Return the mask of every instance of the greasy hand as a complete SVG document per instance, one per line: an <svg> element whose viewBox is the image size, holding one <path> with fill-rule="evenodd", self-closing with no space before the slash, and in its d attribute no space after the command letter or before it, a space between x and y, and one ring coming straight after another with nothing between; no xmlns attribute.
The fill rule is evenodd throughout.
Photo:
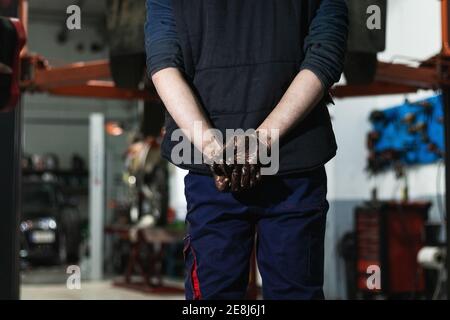
<svg viewBox="0 0 450 320"><path fill-rule="evenodd" d="M230 175L228 172L228 168L225 164L221 164L215 163L210 166L211 171L212 171L215 184L217 189L221 192L226 192L230 190Z"/></svg>
<svg viewBox="0 0 450 320"><path fill-rule="evenodd" d="M211 171L213 175L214 182L217 189L221 192L225 192L229 191L230 185L230 174L228 168L225 164L225 157L223 152L224 146L218 140L213 138L212 140L207 142L203 150L206 162Z"/></svg>
<svg viewBox="0 0 450 320"><path fill-rule="evenodd" d="M252 135L237 135L228 141L220 152L220 161L212 166L212 170L214 175L215 183L219 191L230 191L235 193L250 189L256 186L261 179L261 164L259 160L259 152L261 147L269 149L270 143L266 136L261 136L259 131Z"/></svg>
<svg viewBox="0 0 450 320"><path fill-rule="evenodd" d="M223 146L219 148L217 144L211 144L215 147L209 147L207 154L211 164L209 166L214 178L215 185L220 192L227 192L231 191L235 193L250 189L256 186L261 179L261 164L259 160L259 152L261 148L266 148L270 154L270 140L266 135L262 135L259 131L254 134L238 135L233 137Z"/></svg>
<svg viewBox="0 0 450 320"><path fill-rule="evenodd" d="M226 147L227 163L231 172L230 181L230 188L232 192L238 192L252 188L259 182L261 177L260 172L260 166L258 162L258 140L256 135L238 135L228 142Z"/></svg>

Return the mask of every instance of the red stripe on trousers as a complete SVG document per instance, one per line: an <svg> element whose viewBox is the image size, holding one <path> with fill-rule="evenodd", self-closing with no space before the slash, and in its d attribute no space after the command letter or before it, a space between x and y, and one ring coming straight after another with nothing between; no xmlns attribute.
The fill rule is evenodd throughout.
<svg viewBox="0 0 450 320"><path fill-rule="evenodd" d="M200 284L197 272L197 261L195 253L192 247L191 248L191 252L193 256L194 261L191 272L191 278L193 287L194 299L195 300L199 300L203 297L201 297Z"/></svg>

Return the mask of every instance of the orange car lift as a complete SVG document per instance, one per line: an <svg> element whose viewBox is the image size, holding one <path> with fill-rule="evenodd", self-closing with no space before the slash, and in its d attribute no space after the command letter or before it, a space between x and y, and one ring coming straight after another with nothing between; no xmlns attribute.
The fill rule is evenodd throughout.
<svg viewBox="0 0 450 320"><path fill-rule="evenodd" d="M51 67L41 58L37 56L26 55L21 59L27 62L31 69L32 78L27 80L21 80L22 91L39 92L44 92L54 95L77 97L104 98L131 100L135 99L139 100L160 101L157 96L151 94L148 90L126 89L116 87L113 81L109 80L111 76L109 62L105 60L75 63L59 67ZM444 65L449 63L437 56L430 65L415 68L404 65L379 62L375 81L367 85L347 85L334 87L332 91L335 97L350 97L408 93L415 92L419 89L437 89L445 85L450 85L450 80L439 77L439 69Z"/></svg>
<svg viewBox="0 0 450 320"><path fill-rule="evenodd" d="M76 97L103 98L113 99L134 100L159 101L158 97L152 94L147 90L129 89L119 88L110 80L111 74L108 60L104 60L85 62L80 62L58 67L52 67L41 57L34 55L25 54L22 59L23 65L29 68L30 79L25 79L21 81L21 87L23 91L36 92L45 92L54 95Z"/></svg>

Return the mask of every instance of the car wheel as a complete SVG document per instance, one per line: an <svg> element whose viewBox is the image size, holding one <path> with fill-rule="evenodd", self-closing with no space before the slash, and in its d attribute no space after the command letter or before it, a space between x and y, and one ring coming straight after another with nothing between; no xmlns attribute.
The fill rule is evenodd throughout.
<svg viewBox="0 0 450 320"><path fill-rule="evenodd" d="M78 212L74 210L70 210L63 212L62 218L63 230L65 241L65 247L66 253L65 262L68 264L75 264L79 262L80 258L81 229L80 221L78 216Z"/></svg>
<svg viewBox="0 0 450 320"><path fill-rule="evenodd" d="M58 249L58 259L60 264L65 264L67 261L67 256L66 241L66 237L64 233L65 232L60 232L59 238Z"/></svg>

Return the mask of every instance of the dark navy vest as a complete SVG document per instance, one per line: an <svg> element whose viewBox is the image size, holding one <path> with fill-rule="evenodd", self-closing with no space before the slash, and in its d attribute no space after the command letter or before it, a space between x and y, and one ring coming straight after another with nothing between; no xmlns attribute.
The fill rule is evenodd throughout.
<svg viewBox="0 0 450 320"><path fill-rule="evenodd" d="M225 129L256 129L276 106L298 72L304 58L303 45L311 21L319 5L320 0L172 0L179 38L184 61L184 69L187 80L191 84L214 127L225 133ZM310 170L322 165L335 156L337 147L326 103L329 99L324 99L305 119L294 128L280 142L280 174ZM170 161L171 150L177 142L171 141L171 133L178 127L168 113L166 119L166 133L162 147L162 155ZM205 165L184 164L179 166L199 173L209 173Z"/></svg>

